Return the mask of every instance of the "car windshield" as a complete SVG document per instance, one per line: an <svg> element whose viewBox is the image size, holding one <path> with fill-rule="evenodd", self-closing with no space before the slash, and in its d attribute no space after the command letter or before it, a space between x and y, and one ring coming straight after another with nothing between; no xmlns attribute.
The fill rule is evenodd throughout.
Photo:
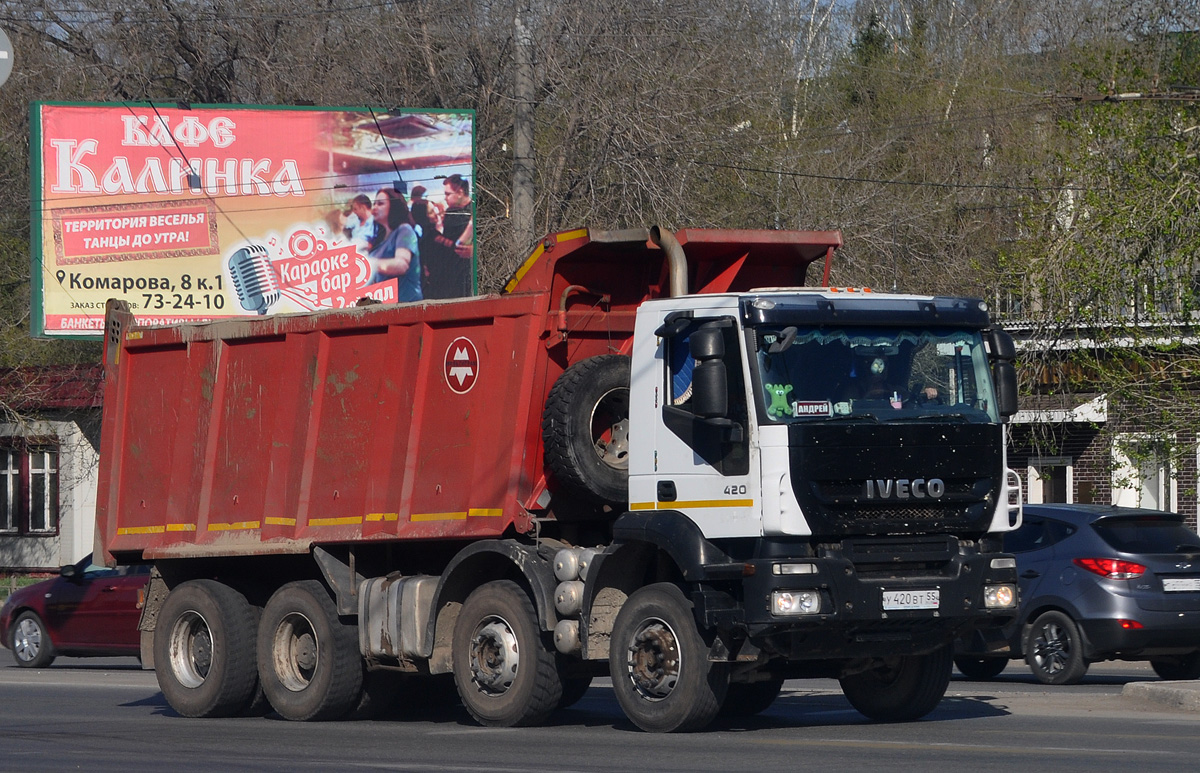
<svg viewBox="0 0 1200 773"><path fill-rule="evenodd" d="M1094 530L1114 549L1126 553L1149 554L1200 553L1200 535L1184 526L1179 518L1138 516L1127 518L1106 518L1093 524Z"/></svg>
<svg viewBox="0 0 1200 773"><path fill-rule="evenodd" d="M987 357L979 331L951 329L826 328L764 326L756 329L757 361L768 420L790 422L833 417L854 417L882 421L929 419L993 422L998 420Z"/></svg>

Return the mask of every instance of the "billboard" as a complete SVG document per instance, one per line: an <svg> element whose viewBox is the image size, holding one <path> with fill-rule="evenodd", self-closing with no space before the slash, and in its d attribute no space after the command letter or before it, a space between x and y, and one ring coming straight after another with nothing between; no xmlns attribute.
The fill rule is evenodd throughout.
<svg viewBox="0 0 1200 773"><path fill-rule="evenodd" d="M142 324L170 324L351 306L365 296L387 303L462 296L475 292L473 112L181 105L34 103L31 109L33 335L99 338L107 299L124 299Z"/></svg>

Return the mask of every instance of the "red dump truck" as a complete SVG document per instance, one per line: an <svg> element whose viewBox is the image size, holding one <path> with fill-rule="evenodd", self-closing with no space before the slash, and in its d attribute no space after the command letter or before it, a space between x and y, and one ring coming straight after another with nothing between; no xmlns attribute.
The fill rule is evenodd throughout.
<svg viewBox="0 0 1200 773"><path fill-rule="evenodd" d="M698 730L723 713L748 715L769 707L787 677L836 677L855 708L878 721L909 720L932 711L948 686L953 640L1000 628L1016 612L1015 562L1001 551L1000 535L1020 521L1006 467L1004 421L1015 409L1014 345L978 300L803 286L814 263L826 284L839 232L579 230L547 235L501 293L453 301L389 305L161 328L138 327L121 302L108 304L97 548L111 561L154 564L141 624L143 652L172 708L191 718L273 711L293 721L360 716L394 692L432 689L451 673L460 699L476 721L489 726L535 725L582 696L595 674L609 674L623 712L645 731Z"/></svg>

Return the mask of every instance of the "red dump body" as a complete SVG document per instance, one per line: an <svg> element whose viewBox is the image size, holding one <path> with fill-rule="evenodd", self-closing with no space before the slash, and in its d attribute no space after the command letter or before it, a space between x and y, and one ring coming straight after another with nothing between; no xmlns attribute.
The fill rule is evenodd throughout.
<svg viewBox="0 0 1200 773"><path fill-rule="evenodd" d="M647 241L647 231L600 232L580 230L549 235L500 294L454 301L385 305L165 328L137 328L128 312L110 303L105 352L106 372L97 517L98 550L126 559L308 552L312 545L380 540L490 537L531 528L531 512L545 487L540 430L544 398L565 367L589 356L627 350L639 303L668 293L668 268L664 251ZM691 292L742 291L761 286L803 285L809 263L829 256L841 242L838 232L686 231L676 234L687 256Z"/></svg>

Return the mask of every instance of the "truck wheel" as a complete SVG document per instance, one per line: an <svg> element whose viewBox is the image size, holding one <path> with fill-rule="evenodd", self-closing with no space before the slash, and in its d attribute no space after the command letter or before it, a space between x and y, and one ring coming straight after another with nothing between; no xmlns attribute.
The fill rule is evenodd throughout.
<svg viewBox="0 0 1200 773"><path fill-rule="evenodd" d="M1002 657L976 657L963 655L955 657L953 662L963 676L973 680L982 681L990 680L1004 671L1008 663L1008 658Z"/></svg>
<svg viewBox="0 0 1200 773"><path fill-rule="evenodd" d="M1026 635L1025 645L1026 661L1038 682L1049 685L1070 685L1080 682L1088 669L1088 664L1083 658L1082 641L1077 627L1068 615L1056 610L1052 610L1042 614L1034 621Z"/></svg>
<svg viewBox="0 0 1200 773"><path fill-rule="evenodd" d="M394 703L401 688L402 675L398 672L381 669L367 670L364 660L362 684L359 695L354 705L345 718L353 721L377 719L385 714Z"/></svg>
<svg viewBox="0 0 1200 773"><path fill-rule="evenodd" d="M708 661L708 648L698 631L691 604L677 587L669 583L660 583L639 589L629 597L617 615L610 640L609 668L614 691L624 713L635 725L648 732L686 732L704 728L717 716L729 686L727 665Z"/></svg>
<svg viewBox="0 0 1200 773"><path fill-rule="evenodd" d="M730 684L726 697L719 714L722 718L745 718L757 715L768 709L780 694L784 680L779 678L766 681Z"/></svg>
<svg viewBox="0 0 1200 773"><path fill-rule="evenodd" d="M257 687L257 671L254 646L255 610L241 593L219 582L204 579L185 582L170 592L162 605L155 630L153 643L156 675L161 690L173 709L186 717L225 717L238 715L252 703Z"/></svg>
<svg viewBox="0 0 1200 773"><path fill-rule="evenodd" d="M557 707L561 709L572 706L584 697L591 685L592 681L591 675L584 677L575 677L567 678L562 680L562 692Z"/></svg>
<svg viewBox="0 0 1200 773"><path fill-rule="evenodd" d="M941 700L949 684L952 667L952 647L945 646L927 655L886 657L881 664L866 671L843 677L839 680L845 695L853 707L868 718L879 721L899 722L916 720L931 712Z"/></svg>
<svg viewBox="0 0 1200 773"><path fill-rule="evenodd" d="M603 503L624 504L628 496L628 435L630 359L622 355L604 355L583 360L568 368L557 380L546 401L542 426L546 466L557 481L569 491Z"/></svg>
<svg viewBox="0 0 1200 773"><path fill-rule="evenodd" d="M1170 681L1194 680L1200 678L1200 652L1194 652L1189 654L1158 657L1150 660L1151 667L1160 678Z"/></svg>
<svg viewBox="0 0 1200 773"><path fill-rule="evenodd" d="M470 714L482 725L496 727L534 726L544 723L558 706L563 691L554 655L543 642L532 603L521 587L512 581L502 580L483 584L468 596L458 615L453 634L453 673L459 696Z"/></svg>
<svg viewBox="0 0 1200 773"><path fill-rule="evenodd" d="M55 658L53 645L41 619L35 612L27 611L19 615L10 629L8 645L18 666L29 668L43 668L49 666Z"/></svg>
<svg viewBox="0 0 1200 773"><path fill-rule="evenodd" d="M338 719L348 714L358 703L362 687L363 665L358 649L357 626L342 623L331 598L323 585L315 579L288 583L274 593L263 610L257 640L260 680L267 698L275 711L288 720L311 721Z"/></svg>

